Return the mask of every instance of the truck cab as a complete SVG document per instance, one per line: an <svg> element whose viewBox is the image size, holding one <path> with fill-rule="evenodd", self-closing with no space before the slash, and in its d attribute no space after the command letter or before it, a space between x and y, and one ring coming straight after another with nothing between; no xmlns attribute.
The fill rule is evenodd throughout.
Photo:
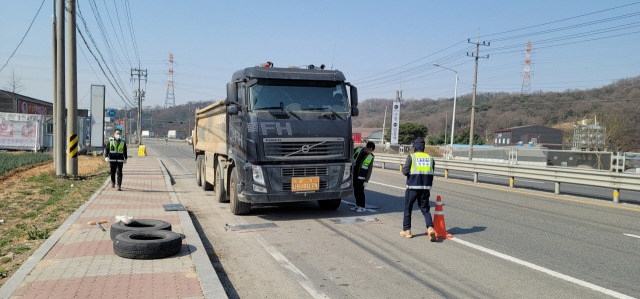
<svg viewBox="0 0 640 299"><path fill-rule="evenodd" d="M231 202L231 209L236 214L248 213L252 203L271 203L316 200L323 209L338 209L342 198L350 197L353 192L351 172L351 158L353 150L352 129L352 117L357 115L357 89L346 81L342 71L314 68L275 68L270 64L265 67L250 67L235 72L227 86L227 99L221 105L225 107L224 126L226 140L225 152L219 147L208 162L204 162L205 168L210 165L214 168L204 174L216 176L216 163L224 169L219 171L218 179L225 178L218 185L229 188L225 192ZM205 134L205 128L197 124L194 139L194 149L197 148L198 136ZM207 116L203 110L200 117ZM224 122L222 117L216 122Z"/></svg>

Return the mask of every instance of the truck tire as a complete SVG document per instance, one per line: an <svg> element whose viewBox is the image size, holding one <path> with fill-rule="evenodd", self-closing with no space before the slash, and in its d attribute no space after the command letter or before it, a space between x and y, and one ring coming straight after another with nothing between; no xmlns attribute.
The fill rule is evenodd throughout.
<svg viewBox="0 0 640 299"><path fill-rule="evenodd" d="M113 249L115 254L121 257L132 259L157 259L172 256L180 252L182 245L182 239L180 234L171 231L159 230L153 231L131 231L122 233L116 236L113 245Z"/></svg>
<svg viewBox="0 0 640 299"><path fill-rule="evenodd" d="M222 175L223 172L222 167L222 163L219 163L217 167L216 166L215 180L215 184L214 188L215 192L215 197L218 202L223 203L229 202L229 196L228 196L224 187L224 179Z"/></svg>
<svg viewBox="0 0 640 299"><path fill-rule="evenodd" d="M110 234L111 240L115 240L115 237L121 233L131 231L139 231L160 230L164 230L171 231L172 227L170 223L165 221L152 219L133 219L130 224L125 224L122 222L115 222L110 228Z"/></svg>
<svg viewBox="0 0 640 299"><path fill-rule="evenodd" d="M233 167L229 180L229 188L230 206L231 210L234 215L242 215L250 213L251 204L239 201L238 196L238 191L236 183L237 181L237 170Z"/></svg>
<svg viewBox="0 0 640 299"><path fill-rule="evenodd" d="M341 203L341 199L339 197L338 199L320 200L317 201L320 208L320 209L327 210L334 210L338 209Z"/></svg>
<svg viewBox="0 0 640 299"><path fill-rule="evenodd" d="M202 157L200 154L196 159L196 182L198 186L201 186L202 184L201 178L202 162Z"/></svg>
<svg viewBox="0 0 640 299"><path fill-rule="evenodd" d="M209 191L213 190L213 185L206 181L206 162L205 164L203 160L203 163L201 163L201 186L204 191Z"/></svg>

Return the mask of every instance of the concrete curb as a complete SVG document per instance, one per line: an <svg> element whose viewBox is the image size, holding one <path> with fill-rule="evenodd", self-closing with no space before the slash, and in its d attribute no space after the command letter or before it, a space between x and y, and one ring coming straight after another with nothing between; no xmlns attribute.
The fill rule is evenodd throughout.
<svg viewBox="0 0 640 299"><path fill-rule="evenodd" d="M187 211L178 211L181 225L188 243L196 248L195 252L191 252L191 256L196 269L205 298L228 298L224 289L207 254L203 244L199 236ZM171 178L160 158L157 159L157 160L162 170L165 180L166 186L171 198L172 202L178 204L180 203L175 193L171 184Z"/></svg>
<svg viewBox="0 0 640 299"><path fill-rule="evenodd" d="M35 267L46 255L60 239L71 226L81 215L85 210L111 181L108 177L102 187L98 189L86 203L81 206L73 213L69 217L26 261L22 265L7 281L0 289L0 298L9 298L15 291Z"/></svg>

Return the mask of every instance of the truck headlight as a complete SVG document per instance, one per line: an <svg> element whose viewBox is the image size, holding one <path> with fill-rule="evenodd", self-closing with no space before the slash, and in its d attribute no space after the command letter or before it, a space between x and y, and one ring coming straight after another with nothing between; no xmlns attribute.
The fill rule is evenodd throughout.
<svg viewBox="0 0 640 299"><path fill-rule="evenodd" d="M351 163L347 163L343 166L345 166L343 174L343 178L342 181L348 180L351 174Z"/></svg>
<svg viewBox="0 0 640 299"><path fill-rule="evenodd" d="M262 185L266 185L261 167L256 165L252 165L252 173L253 181L257 183Z"/></svg>

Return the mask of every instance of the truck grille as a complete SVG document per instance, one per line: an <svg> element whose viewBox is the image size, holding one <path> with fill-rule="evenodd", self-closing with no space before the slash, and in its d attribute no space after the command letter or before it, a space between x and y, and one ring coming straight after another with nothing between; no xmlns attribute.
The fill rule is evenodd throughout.
<svg viewBox="0 0 640 299"><path fill-rule="evenodd" d="M281 159L306 157L307 158L324 158L339 157L344 154L344 141L324 141L315 139L317 141L291 141L269 142L264 143L265 156L271 158L277 158Z"/></svg>
<svg viewBox="0 0 640 299"><path fill-rule="evenodd" d="M326 167L309 167L307 168L283 168L282 171L282 176L285 177L295 177L316 176L324 176L328 175L328 168Z"/></svg>

